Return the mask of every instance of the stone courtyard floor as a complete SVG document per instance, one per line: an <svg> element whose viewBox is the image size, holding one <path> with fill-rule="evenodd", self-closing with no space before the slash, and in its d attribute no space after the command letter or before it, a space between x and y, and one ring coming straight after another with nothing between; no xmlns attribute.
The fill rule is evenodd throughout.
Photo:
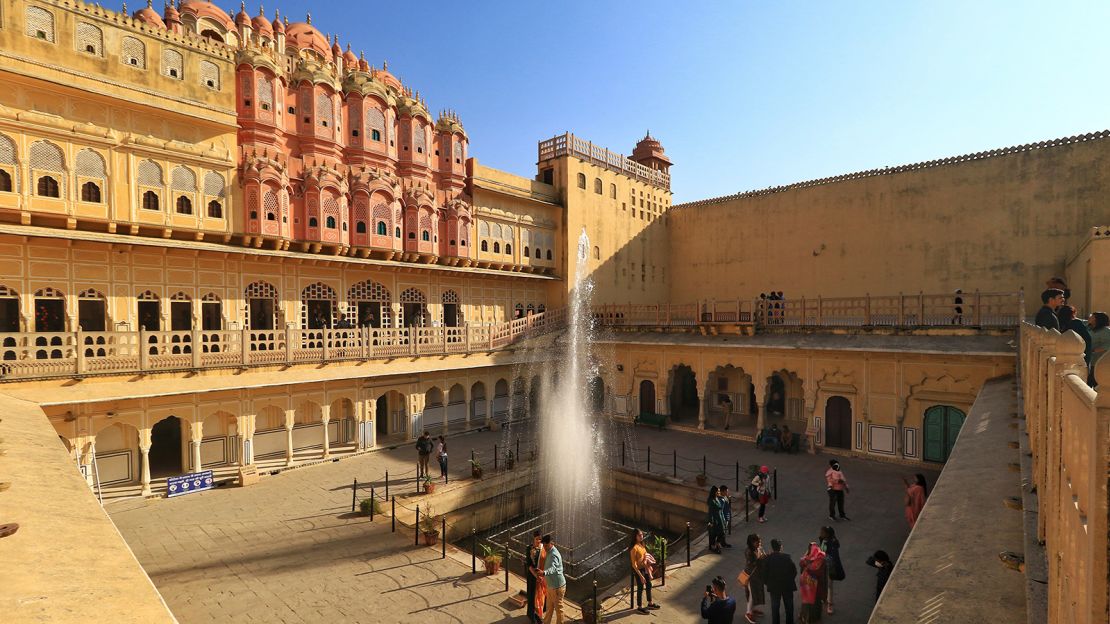
<svg viewBox="0 0 1110 624"><path fill-rule="evenodd" d="M410 474L392 488L412 489L413 449L409 445L281 473L248 488L224 488L168 500L128 499L107 502L107 511L181 623L227 621L260 622L525 622L523 609L508 609L503 578L472 574L465 552L440 560L440 549L414 546L411 529L391 534L389 519L351 515L351 480L380 481L383 472ZM704 539L695 542L693 566L671 567L665 588L657 589L656 599L664 608L644 616L628 609L627 587L618 590L604 603L608 621L696 622L704 584L719 573L728 580L730 593L743 600L734 580L742 567L744 538L751 530L760 533L768 550L771 537L784 540L786 551L797 559L827 520L823 473L830 455L784 455L756 451L751 443L694 433L636 428L630 436L636 446L666 452L677 447L680 456L701 457L724 464L764 463L779 469L779 499L769 507L767 524L743 522L743 499L734 504L737 521L729 542L737 546L721 555L704 552ZM878 547L896 556L909 532L902 515L902 476L921 469L846 457L841 461L852 490L846 501L851 522L836 523L848 579L836 585L837 614L825 618L846 623L865 622L873 603L875 576L863 561ZM489 447L504 440L503 433L483 432L453 438L452 479L469 475L468 449ZM735 472L711 465L709 473L717 482ZM513 578L513 593L524 584ZM931 485L937 472L925 471Z"/></svg>

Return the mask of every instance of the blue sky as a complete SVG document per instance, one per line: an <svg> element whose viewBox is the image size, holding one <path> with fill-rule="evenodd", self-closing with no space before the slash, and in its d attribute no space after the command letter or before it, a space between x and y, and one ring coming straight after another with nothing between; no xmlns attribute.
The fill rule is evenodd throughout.
<svg viewBox="0 0 1110 624"><path fill-rule="evenodd" d="M1106 129L1110 107L1110 2L910 2L683 2L651 0L606 2L506 0L497 1L399 3L282 1L279 9L296 22L311 5L313 24L378 64L387 57L392 71L422 94L434 112L447 107L458 111L471 139L471 152L481 163L530 177L535 174L536 142L568 130L626 155L649 128L675 163L672 173L676 201L681 202L859 170L918 161Z"/></svg>

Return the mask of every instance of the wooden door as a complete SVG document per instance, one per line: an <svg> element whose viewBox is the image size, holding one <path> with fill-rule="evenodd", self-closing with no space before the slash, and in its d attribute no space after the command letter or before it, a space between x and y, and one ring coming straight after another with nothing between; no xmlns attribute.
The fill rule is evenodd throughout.
<svg viewBox="0 0 1110 624"><path fill-rule="evenodd" d="M949 457L958 437L966 416L961 410L951 406L932 406L926 410L923 425L924 440L923 457L926 461L939 462L945 462Z"/></svg>
<svg viewBox="0 0 1110 624"><path fill-rule="evenodd" d="M655 392L654 383L649 380L643 380L640 385L639 410L641 414L655 414Z"/></svg>
<svg viewBox="0 0 1110 624"><path fill-rule="evenodd" d="M825 446L846 449L851 449L852 437L852 412L849 400L841 396L832 396L827 401L825 411Z"/></svg>

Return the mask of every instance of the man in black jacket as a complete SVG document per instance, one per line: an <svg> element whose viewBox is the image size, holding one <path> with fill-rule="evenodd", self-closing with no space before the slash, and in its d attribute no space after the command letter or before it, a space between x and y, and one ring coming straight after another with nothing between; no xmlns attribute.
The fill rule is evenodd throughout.
<svg viewBox="0 0 1110 624"><path fill-rule="evenodd" d="M1061 330L1055 311L1064 303L1064 291L1053 288L1049 288L1044 291L1041 296L1043 305L1038 311L1035 318L1035 324L1046 329L1052 329Z"/></svg>
<svg viewBox="0 0 1110 624"><path fill-rule="evenodd" d="M782 543L776 539L771 540L772 553L763 560L764 574L764 581L770 596L770 602L772 617L772 624L780 624L779 611L779 601L783 602L785 613L785 621L789 624L794 624L794 593L797 588L795 580L799 572L791 556L782 552Z"/></svg>

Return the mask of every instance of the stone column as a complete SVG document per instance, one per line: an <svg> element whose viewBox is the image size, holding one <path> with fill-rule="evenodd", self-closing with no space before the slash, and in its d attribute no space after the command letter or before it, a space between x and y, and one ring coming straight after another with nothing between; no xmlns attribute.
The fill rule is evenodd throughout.
<svg viewBox="0 0 1110 624"><path fill-rule="evenodd" d="M321 419L323 426L323 456L324 460L330 458L330 441L329 437L330 411L330 405L324 404L326 405L321 406L322 414Z"/></svg>
<svg viewBox="0 0 1110 624"><path fill-rule="evenodd" d="M242 446L239 451L239 465L242 466L253 464L253 437L255 425L255 414L250 414L237 417L237 427Z"/></svg>
<svg viewBox="0 0 1110 624"><path fill-rule="evenodd" d="M289 466L293 465L293 428L295 420L295 410L285 410L286 417L285 426L287 435L286 454L286 465Z"/></svg>
<svg viewBox="0 0 1110 624"><path fill-rule="evenodd" d="M759 432L762 431L766 423L766 415L767 407L764 403L764 399L763 395L765 388L765 383L762 385L757 382L753 378L753 388L758 409L758 414L756 422L756 435L758 436Z"/></svg>
<svg viewBox="0 0 1110 624"><path fill-rule="evenodd" d="M469 430L470 426L471 414L472 409L470 391L470 384L468 379L466 384L464 384L464 402L463 400L465 415L465 423L464 427Z"/></svg>
<svg viewBox="0 0 1110 624"><path fill-rule="evenodd" d="M140 441L141 465L141 477L140 481L142 486L142 495L147 496L151 494L150 482L151 480L149 464L149 451L151 447L149 442L144 443ZM149 439L149 431L147 436Z"/></svg>

